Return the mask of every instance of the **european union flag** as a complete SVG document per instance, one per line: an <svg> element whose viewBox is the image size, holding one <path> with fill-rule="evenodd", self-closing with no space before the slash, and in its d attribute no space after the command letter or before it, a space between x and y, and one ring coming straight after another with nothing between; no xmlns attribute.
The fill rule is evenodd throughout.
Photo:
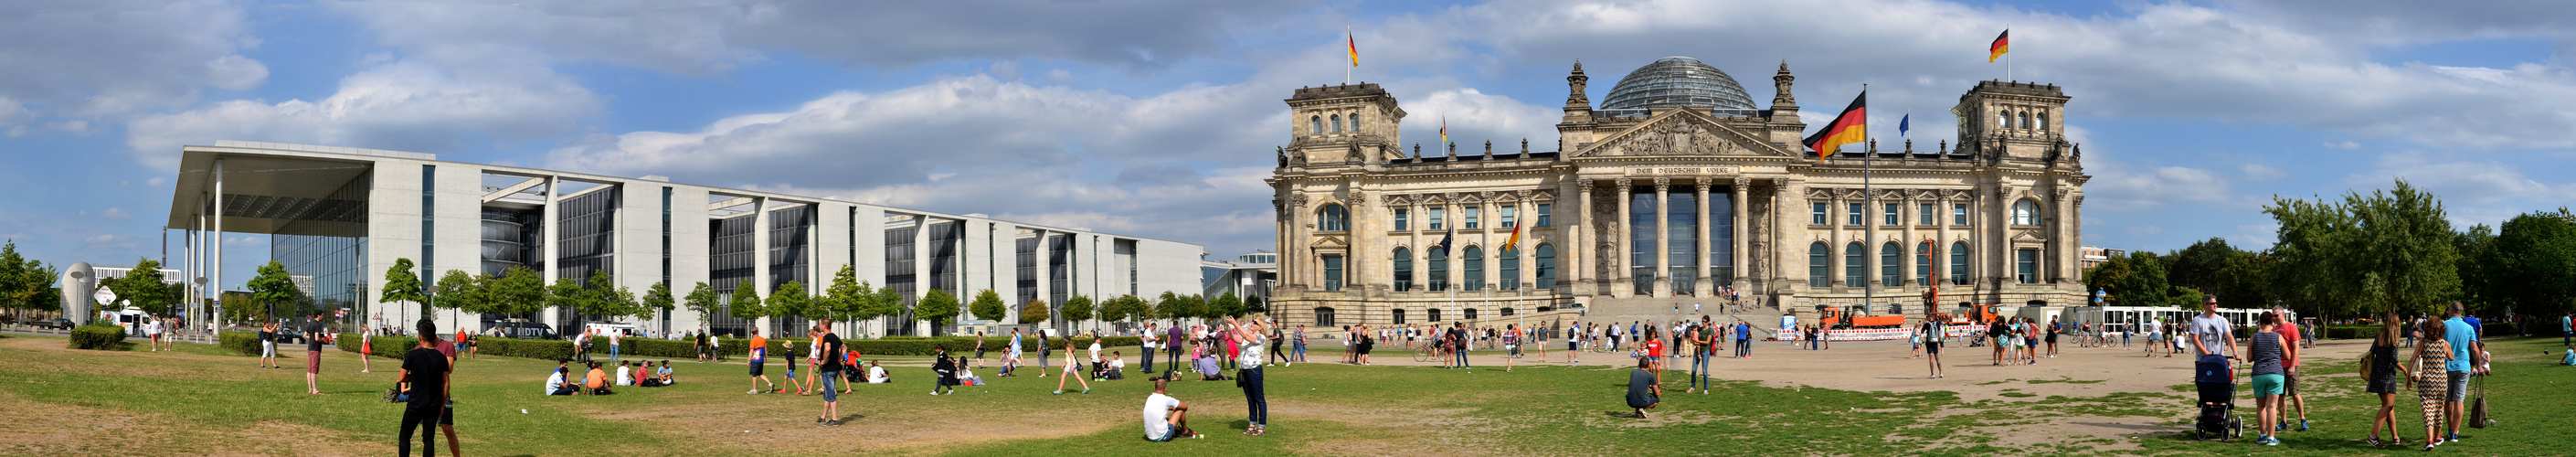
<svg viewBox="0 0 2576 457"><path fill-rule="evenodd" d="M1901 118L1899 128L1900 132L1900 136L1904 136L1910 127L1910 112Z"/></svg>

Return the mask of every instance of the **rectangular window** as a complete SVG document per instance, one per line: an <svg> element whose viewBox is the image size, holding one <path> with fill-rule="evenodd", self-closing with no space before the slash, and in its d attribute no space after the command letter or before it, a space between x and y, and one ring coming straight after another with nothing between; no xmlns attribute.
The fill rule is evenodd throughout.
<svg viewBox="0 0 2576 457"><path fill-rule="evenodd" d="M435 281L437 276L433 260L435 233L434 229L435 209L435 165L423 165L422 182L421 241L421 258L417 269L419 277L424 281Z"/></svg>
<svg viewBox="0 0 2576 457"><path fill-rule="evenodd" d="M1889 203L1883 206L1884 225L1891 226L1901 225L1901 204Z"/></svg>
<svg viewBox="0 0 2576 457"><path fill-rule="evenodd" d="M1829 217L1827 204L1823 203L1814 203L1812 206L1812 217L1811 224L1816 225L1824 225L1828 223Z"/></svg>
<svg viewBox="0 0 2576 457"><path fill-rule="evenodd" d="M2017 249L2016 253L2017 273L2018 282L2024 284L2033 284L2038 282L2037 274L2039 249Z"/></svg>
<svg viewBox="0 0 2576 457"><path fill-rule="evenodd" d="M1499 227L1506 229L1514 228L1516 223L1516 206L1507 205L1498 207Z"/></svg>
<svg viewBox="0 0 2576 457"><path fill-rule="evenodd" d="M1435 231L1444 230L1445 222L1444 208L1428 208L1426 221L1429 225L1429 229Z"/></svg>
<svg viewBox="0 0 2576 457"><path fill-rule="evenodd" d="M1400 231L1410 230L1409 221L1409 209L1405 208L1396 208L1393 213L1394 215L1394 224L1395 230Z"/></svg>
<svg viewBox="0 0 2576 457"><path fill-rule="evenodd" d="M1342 289L1343 257L1335 255L1322 256L1324 267L1324 275L1323 279L1325 291L1338 291Z"/></svg>
<svg viewBox="0 0 2576 457"><path fill-rule="evenodd" d="M1462 209L1463 221L1462 228L1471 230L1480 228L1479 219L1481 207L1468 207Z"/></svg>
<svg viewBox="0 0 2576 457"><path fill-rule="evenodd" d="M1919 225L1930 226L1936 224L1936 214L1934 204L1924 203L1926 204L1919 204L1917 209L1918 213Z"/></svg>
<svg viewBox="0 0 2576 457"><path fill-rule="evenodd" d="M1538 203L1535 210L1536 214L1536 226L1541 227L1547 227L1552 225L1551 216L1551 204L1547 203Z"/></svg>
<svg viewBox="0 0 2576 457"><path fill-rule="evenodd" d="M1861 203L1848 203L1846 210L1848 225L1858 226L1865 224L1865 206Z"/></svg>
<svg viewBox="0 0 2576 457"><path fill-rule="evenodd" d="M1969 224L1968 213L1968 203L1954 203L1952 210L1952 225L1964 226Z"/></svg>

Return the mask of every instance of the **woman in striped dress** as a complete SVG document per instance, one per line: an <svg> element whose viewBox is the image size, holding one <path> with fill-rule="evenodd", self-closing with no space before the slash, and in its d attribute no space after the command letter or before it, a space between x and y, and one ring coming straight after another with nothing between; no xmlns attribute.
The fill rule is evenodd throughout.
<svg viewBox="0 0 2576 457"><path fill-rule="evenodd" d="M2445 367L2451 353L2449 343L2442 339L2446 329L2442 321L2427 319L2421 326L2423 335L2412 359L2416 362L2415 371L2419 374L2410 379L2418 391L2425 419L2426 439L2424 450L2429 451L2442 442L2439 432L2444 413L2448 383Z"/></svg>

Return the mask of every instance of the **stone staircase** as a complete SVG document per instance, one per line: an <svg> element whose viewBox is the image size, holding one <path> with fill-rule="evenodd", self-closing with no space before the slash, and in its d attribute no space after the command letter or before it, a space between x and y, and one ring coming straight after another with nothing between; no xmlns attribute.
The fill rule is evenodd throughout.
<svg viewBox="0 0 2576 457"><path fill-rule="evenodd" d="M1681 319L1696 321L1706 314L1712 321L1731 322L1738 319L1751 323L1758 336L1769 336L1778 325L1782 310L1755 304L1748 298L1742 310L1728 310L1724 301L1698 297L1676 297L1664 298L1642 297L1616 298L1595 296L1585 308L1581 321L1593 323L1628 323L1636 321L1651 321L1668 324ZM1695 303L1700 304L1700 311L1694 312L1691 307Z"/></svg>

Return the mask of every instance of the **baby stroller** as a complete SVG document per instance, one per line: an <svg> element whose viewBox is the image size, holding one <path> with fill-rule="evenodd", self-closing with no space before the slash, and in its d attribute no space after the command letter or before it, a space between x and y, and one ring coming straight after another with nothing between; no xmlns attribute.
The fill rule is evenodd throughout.
<svg viewBox="0 0 2576 457"><path fill-rule="evenodd" d="M2210 356L2195 363L2195 384L2197 388L2199 410L2192 433L2196 440L2218 439L2222 441L2242 437L2242 420L2234 414L2235 375L2226 358Z"/></svg>

